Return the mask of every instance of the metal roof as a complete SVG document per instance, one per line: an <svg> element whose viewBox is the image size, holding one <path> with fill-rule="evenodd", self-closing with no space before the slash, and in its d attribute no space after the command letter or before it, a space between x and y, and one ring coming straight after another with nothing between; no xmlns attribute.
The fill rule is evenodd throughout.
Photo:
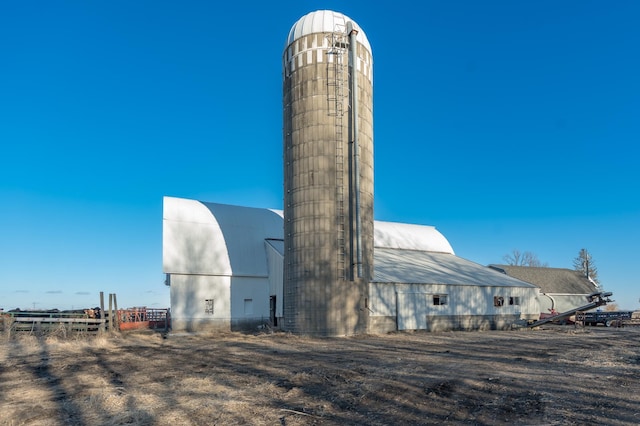
<svg viewBox="0 0 640 426"><path fill-rule="evenodd" d="M203 274L247 276L268 276L268 271L264 245L266 239L283 239L283 221L281 212L267 209L236 206L169 197L164 197L163 226L163 269L165 273Z"/></svg>
<svg viewBox="0 0 640 426"><path fill-rule="evenodd" d="M413 250L382 248L377 247L374 251L374 282L388 283L465 285L507 287L516 287L535 288L536 286L501 273L493 269L456 256L451 253L441 253Z"/></svg>
<svg viewBox="0 0 640 426"><path fill-rule="evenodd" d="M445 237L433 226L419 225L390 222L375 221L374 226L374 247L427 251L454 254L453 248Z"/></svg>
<svg viewBox="0 0 640 426"><path fill-rule="evenodd" d="M585 276L581 272L563 268L533 267L524 266L502 265L489 265L493 268L502 271L507 275L533 284L541 288L542 293L553 294L590 294L596 291L597 287Z"/></svg>
<svg viewBox="0 0 640 426"><path fill-rule="evenodd" d="M268 276L268 270L265 243L270 245L279 254L284 255L284 235L282 211L236 206L169 197L165 197L163 213L163 271L169 273L252 276ZM444 236L432 226L374 221L374 282L414 283L465 285L536 287L495 270L455 256L452 247Z"/></svg>
<svg viewBox="0 0 640 426"><path fill-rule="evenodd" d="M345 32L347 22L351 21L358 32L356 37L357 41L366 47L369 52L372 52L371 47L365 33L356 22L347 16L341 13L329 10L319 10L309 13L300 18L292 27L288 35L285 47L289 45L296 40L306 35L317 33L330 33L338 31Z"/></svg>

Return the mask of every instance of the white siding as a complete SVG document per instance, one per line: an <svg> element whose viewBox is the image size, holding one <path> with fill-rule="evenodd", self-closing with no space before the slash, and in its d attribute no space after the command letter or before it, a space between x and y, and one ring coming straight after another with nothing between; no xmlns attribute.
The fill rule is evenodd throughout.
<svg viewBox="0 0 640 426"><path fill-rule="evenodd" d="M172 317L176 320L203 320L207 321L216 320L224 320L228 321L231 317L230 294L230 285L231 281L230 277L224 276L178 275L172 275L170 292L171 300L171 309ZM214 299L214 314L205 313L206 307L205 300Z"/></svg>
<svg viewBox="0 0 640 426"><path fill-rule="evenodd" d="M531 287L517 287L428 284L370 283L370 302L371 316L378 316L397 317L398 329L426 328L426 316L430 315L447 316L515 316L526 318L540 314L537 297L539 289ZM435 295L447 295L447 303L443 305L433 305L433 299ZM493 298L497 296L502 297L505 302L503 306L495 307ZM519 304L509 304L510 298L518 298Z"/></svg>
<svg viewBox="0 0 640 426"><path fill-rule="evenodd" d="M260 321L269 319L269 283L267 277L258 278L254 277L231 277L231 318L235 321ZM251 312L246 310L247 304L246 300L251 300Z"/></svg>
<svg viewBox="0 0 640 426"><path fill-rule="evenodd" d="M397 317L397 326L398 330L403 330L426 329L427 325L428 303L429 295L425 293L413 293L397 292L397 308L398 312Z"/></svg>

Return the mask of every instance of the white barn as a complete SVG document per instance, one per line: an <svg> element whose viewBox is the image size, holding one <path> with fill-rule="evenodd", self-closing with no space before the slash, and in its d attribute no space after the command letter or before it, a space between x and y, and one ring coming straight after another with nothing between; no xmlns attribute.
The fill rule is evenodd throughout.
<svg viewBox="0 0 640 426"><path fill-rule="evenodd" d="M163 268L170 291L173 329L190 331L251 329L264 324L277 326L283 317L283 284L284 234L282 211L235 206L165 196L163 204ZM374 333L402 330L467 330L510 327L518 319L538 319L540 311L537 299L540 290L533 285L457 256L446 238L435 227L375 221L374 248L374 277L368 288L369 332Z"/></svg>

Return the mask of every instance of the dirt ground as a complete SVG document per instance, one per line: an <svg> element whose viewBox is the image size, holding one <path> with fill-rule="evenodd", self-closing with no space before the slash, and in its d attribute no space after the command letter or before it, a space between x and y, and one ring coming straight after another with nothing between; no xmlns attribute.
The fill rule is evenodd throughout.
<svg viewBox="0 0 640 426"><path fill-rule="evenodd" d="M420 332L346 338L309 338L285 334L163 335L149 332L73 338L19 336L10 340L0 337L0 425L9 425L346 425L448 424L479 425L596 425L631 425L640 424L640 327L621 328L553 326L538 330L430 333Z"/></svg>

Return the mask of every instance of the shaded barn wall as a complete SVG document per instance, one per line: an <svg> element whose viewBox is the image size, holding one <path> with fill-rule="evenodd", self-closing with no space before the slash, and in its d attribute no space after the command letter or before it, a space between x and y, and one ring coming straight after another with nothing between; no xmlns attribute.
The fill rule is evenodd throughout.
<svg viewBox="0 0 640 426"><path fill-rule="evenodd" d="M269 321L269 282L267 277L232 277L230 294L231 298L231 331L253 330Z"/></svg>
<svg viewBox="0 0 640 426"><path fill-rule="evenodd" d="M233 331L254 330L259 326L267 322L269 318L269 283L267 277L238 277L194 275L184 275L176 274L171 276L170 296L171 300L172 327L174 331Z"/></svg>
<svg viewBox="0 0 640 426"><path fill-rule="evenodd" d="M515 321L522 319L538 319L539 309L536 298L538 290L534 288L518 287L481 286L380 283L370 283L370 332L384 332L407 329L424 329L429 331L495 329L510 328ZM439 300L446 294L447 304L434 305L434 295ZM503 306L494 306L494 297L501 297L504 302Z"/></svg>
<svg viewBox="0 0 640 426"><path fill-rule="evenodd" d="M227 276L214 276L173 274L170 279L171 283L170 288L172 327L173 331L229 331L231 324L231 278Z"/></svg>

